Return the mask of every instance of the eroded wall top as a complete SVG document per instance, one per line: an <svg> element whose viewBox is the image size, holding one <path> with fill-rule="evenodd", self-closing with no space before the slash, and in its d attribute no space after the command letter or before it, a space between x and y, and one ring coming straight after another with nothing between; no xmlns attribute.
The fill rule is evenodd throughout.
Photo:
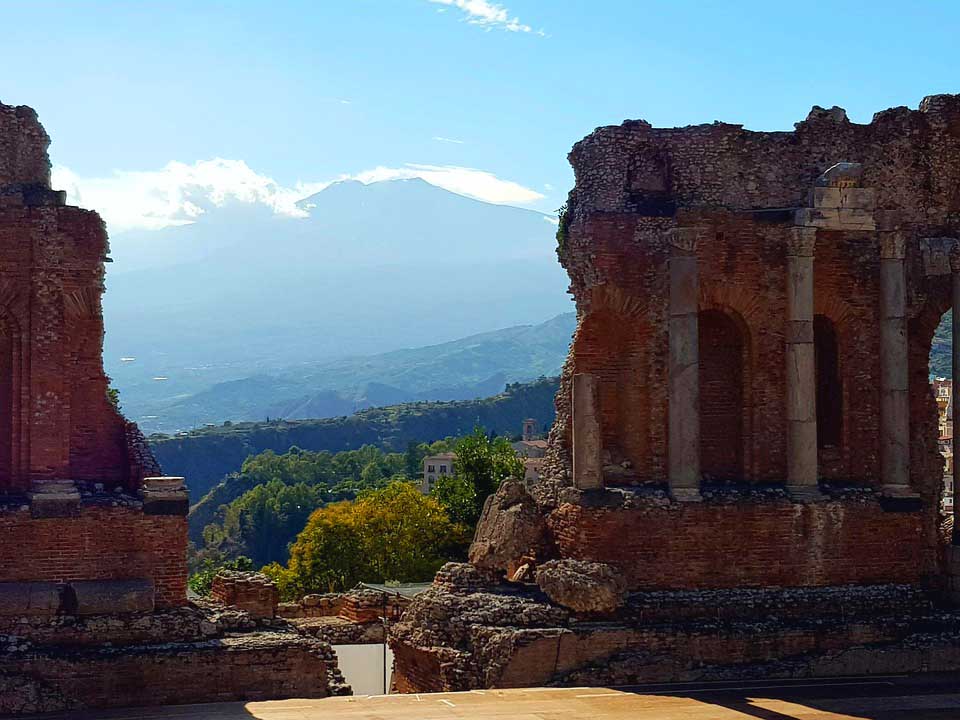
<svg viewBox="0 0 960 720"><path fill-rule="evenodd" d="M49 137L40 123L34 110L26 106L10 106L0 103L0 189L9 186L28 186L39 185L49 188L50 180L50 164L47 152L50 141Z"/></svg>
<svg viewBox="0 0 960 720"><path fill-rule="evenodd" d="M960 95L938 95L925 98L917 111L902 106L877 113L870 124L853 124L841 108L816 108L791 132L751 132L735 124L717 123L677 128L654 128L642 120L599 128L575 145L569 157L576 175L576 186L569 199L573 220L597 212L631 213L650 216L671 217L679 210L715 207L737 211L772 208L794 208L806 205L806 195L818 176L839 161L863 164L863 186L877 188L877 207L901 211L905 222L944 222L950 214L960 214Z"/></svg>

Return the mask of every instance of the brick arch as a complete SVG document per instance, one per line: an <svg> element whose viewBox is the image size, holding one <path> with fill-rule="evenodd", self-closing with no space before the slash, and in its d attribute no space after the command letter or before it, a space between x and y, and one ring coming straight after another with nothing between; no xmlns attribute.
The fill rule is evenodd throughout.
<svg viewBox="0 0 960 720"><path fill-rule="evenodd" d="M618 477L607 477L608 484L651 479L655 473L652 461L653 428L651 422L651 374L653 370L651 327L645 300L628 294L613 286L605 285L592 290L589 307L581 318L571 349L571 356L575 358L575 372L594 374L597 382L604 464L622 469Z"/></svg>

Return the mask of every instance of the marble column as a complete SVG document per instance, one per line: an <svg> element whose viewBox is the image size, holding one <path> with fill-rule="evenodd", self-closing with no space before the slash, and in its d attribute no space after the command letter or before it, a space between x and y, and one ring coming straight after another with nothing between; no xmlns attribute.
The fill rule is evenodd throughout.
<svg viewBox="0 0 960 720"><path fill-rule="evenodd" d="M960 243L954 242L950 255L950 262L952 289L952 376L951 403L953 411L953 427L957 428L956 417L956 409L957 391L960 386L960 326ZM960 546L960 495L958 482L960 482L960 469L957 462L957 442L952 439L952 447L953 511L954 522L953 526L952 545Z"/></svg>
<svg viewBox="0 0 960 720"><path fill-rule="evenodd" d="M669 278L669 348L668 381L669 432L668 441L668 468L670 492L680 502L700 502L700 432L699 347L698 328L699 294L698 264L696 254L697 244L703 233L703 227L683 227L672 230L670 241Z"/></svg>
<svg viewBox="0 0 960 720"><path fill-rule="evenodd" d="M881 260L880 291L881 297L880 320L881 406L880 458L882 491L886 495L897 497L912 495L909 476L909 426L908 359L905 278L905 235L899 231L879 232Z"/></svg>
<svg viewBox="0 0 960 720"><path fill-rule="evenodd" d="M813 265L817 228L798 226L792 228L787 245L787 266L786 281L787 313L785 335L787 402L786 410L787 430L787 489L794 498L802 501L819 499L816 399L816 380L813 317L814 287Z"/></svg>
<svg viewBox="0 0 960 720"><path fill-rule="evenodd" d="M596 382L595 375L584 373L573 375L572 402L572 418L573 472L574 486L580 490L598 489L603 487L602 463L602 443Z"/></svg>

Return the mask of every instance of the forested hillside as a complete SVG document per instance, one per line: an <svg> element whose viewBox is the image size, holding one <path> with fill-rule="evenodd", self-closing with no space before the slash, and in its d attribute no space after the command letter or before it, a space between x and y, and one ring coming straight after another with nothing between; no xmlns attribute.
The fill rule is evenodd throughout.
<svg viewBox="0 0 960 720"><path fill-rule="evenodd" d="M509 385L502 394L480 400L449 402L419 402L365 410L346 417L318 420L226 424L213 428L205 428L172 437L155 435L149 438L152 449L166 474L186 477L194 504L228 474L239 471L246 458L269 449L282 454L295 446L304 450L337 452L358 449L365 445L373 445L386 451L404 452L411 442L429 442L447 437L465 435L478 425L500 434L518 434L524 418L536 418L542 430L548 428L554 420L554 396L558 387L558 378L543 378L531 383Z"/></svg>

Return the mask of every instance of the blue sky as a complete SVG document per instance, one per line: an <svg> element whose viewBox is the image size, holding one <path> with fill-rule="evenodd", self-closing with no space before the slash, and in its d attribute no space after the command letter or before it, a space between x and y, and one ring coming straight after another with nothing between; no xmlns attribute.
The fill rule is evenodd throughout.
<svg viewBox="0 0 960 720"><path fill-rule="evenodd" d="M790 129L815 104L844 106L854 121L867 123L874 111L897 105L916 107L923 95L960 91L957 53L960 2L916 2L696 2L481 0L337 0L248 2L47 0L0 0L0 19L8 29L0 46L0 102L35 106L54 141L50 151L59 181L89 204L116 205L107 222L137 226L138 204L160 193L168 204L148 212L190 214L176 188L193 182L213 193L232 182L277 207L342 176L370 179L426 174L439 184L486 199L551 211L560 205L573 180L565 156L573 143L597 126L639 117L661 126L726 120L755 129Z"/></svg>

